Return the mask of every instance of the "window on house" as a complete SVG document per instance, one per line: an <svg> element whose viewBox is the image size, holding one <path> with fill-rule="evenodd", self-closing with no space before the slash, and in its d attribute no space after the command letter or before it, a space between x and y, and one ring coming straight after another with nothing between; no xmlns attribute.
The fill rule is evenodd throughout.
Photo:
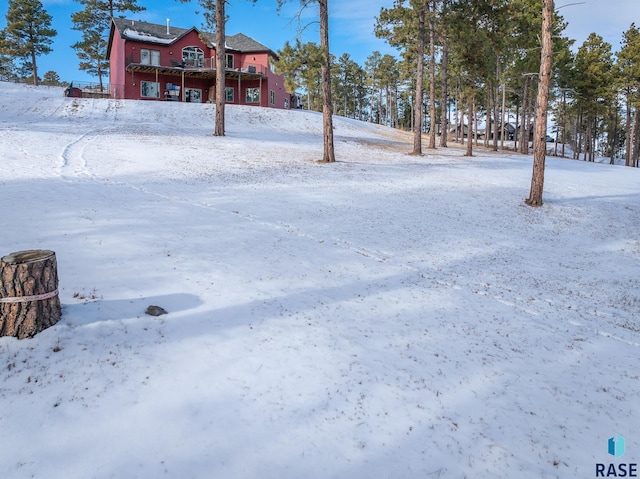
<svg viewBox="0 0 640 479"><path fill-rule="evenodd" d="M185 102L201 103L202 101L202 90L198 89L190 88L185 88Z"/></svg>
<svg viewBox="0 0 640 479"><path fill-rule="evenodd" d="M226 87L225 90L225 101L229 103L233 103L234 101L234 88L232 87Z"/></svg>
<svg viewBox="0 0 640 479"><path fill-rule="evenodd" d="M258 88L247 88L246 91L246 102L249 103L259 103L260 101L260 89Z"/></svg>
<svg viewBox="0 0 640 479"><path fill-rule="evenodd" d="M145 49L141 49L140 52L141 57L140 62L141 64L159 66L160 64L160 51L156 50Z"/></svg>
<svg viewBox="0 0 640 479"><path fill-rule="evenodd" d="M233 69L234 67L234 55L232 54L226 54L226 68L229 69Z"/></svg>
<svg viewBox="0 0 640 479"><path fill-rule="evenodd" d="M270 91L270 104L273 105L275 104L275 93L274 91Z"/></svg>
<svg viewBox="0 0 640 479"><path fill-rule="evenodd" d="M185 66L198 67L204 67L204 54L203 50L198 47L189 46L182 49L182 58Z"/></svg>
<svg viewBox="0 0 640 479"><path fill-rule="evenodd" d="M285 109L289 109L289 103L288 99L285 99L284 102L284 107Z"/></svg>
<svg viewBox="0 0 640 479"><path fill-rule="evenodd" d="M158 82L140 81L141 89L141 97L148 98L159 98L160 90Z"/></svg>

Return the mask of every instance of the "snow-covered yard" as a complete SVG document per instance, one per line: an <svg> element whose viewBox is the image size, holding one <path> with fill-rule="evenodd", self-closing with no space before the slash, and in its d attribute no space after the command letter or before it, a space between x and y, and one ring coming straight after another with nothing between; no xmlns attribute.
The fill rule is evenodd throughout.
<svg viewBox="0 0 640 479"><path fill-rule="evenodd" d="M52 249L57 255L63 318L57 325L26 341L0 337L0 470L5 478L306 478L596 478L596 464L640 461L640 170L553 158L548 159L543 208L526 208L532 157L476 150L476 157L465 158L460 147L430 151L423 157L409 156L411 137L382 127L336 117L337 165L317 165L323 149L320 114L228 106L226 138L213 138L213 105L64 98L61 90L0 83L0 185L3 215L0 256L23 249ZM607 454L607 440L616 433L626 438L626 455L617 459ZM170 313L156 318L144 314L147 305L160 305Z"/></svg>

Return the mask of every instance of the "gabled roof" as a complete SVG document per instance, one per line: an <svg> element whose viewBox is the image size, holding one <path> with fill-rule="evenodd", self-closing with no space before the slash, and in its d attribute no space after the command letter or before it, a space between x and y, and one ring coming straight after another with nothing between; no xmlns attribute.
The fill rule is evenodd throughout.
<svg viewBox="0 0 640 479"><path fill-rule="evenodd" d="M198 31L195 28L187 29L171 26L168 29L166 25L153 24L146 22L132 20L120 18L114 18L113 22L122 38L131 40L144 41L152 43L167 44L171 44L187 33L193 30Z"/></svg>
<svg viewBox="0 0 640 479"><path fill-rule="evenodd" d="M240 33L226 37L226 43L229 48L235 50L245 53L262 52L272 52L269 48L249 37L241 33Z"/></svg>
<svg viewBox="0 0 640 479"><path fill-rule="evenodd" d="M113 25L122 38L129 40L139 41L156 44L170 45L188 33L194 31L198 33L208 43L211 48L215 48L215 35L211 33L204 33L194 27L188 29L177 27L132 20L121 18L113 18L112 29L109 40L108 52L110 51L112 42L112 35L115 34ZM271 49L251 38L241 33L233 35L226 35L226 49L240 52L241 53L260 53L265 52L277 56Z"/></svg>

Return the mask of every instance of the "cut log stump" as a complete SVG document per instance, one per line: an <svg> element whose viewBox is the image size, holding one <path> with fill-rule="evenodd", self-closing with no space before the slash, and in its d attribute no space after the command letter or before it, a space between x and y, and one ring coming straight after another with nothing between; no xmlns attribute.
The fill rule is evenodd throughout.
<svg viewBox="0 0 640 479"><path fill-rule="evenodd" d="M61 308L58 292L57 262L54 251L44 250L29 250L9 254L0 259L0 336L12 336L20 339L32 337L41 331L57 323L61 317Z"/></svg>

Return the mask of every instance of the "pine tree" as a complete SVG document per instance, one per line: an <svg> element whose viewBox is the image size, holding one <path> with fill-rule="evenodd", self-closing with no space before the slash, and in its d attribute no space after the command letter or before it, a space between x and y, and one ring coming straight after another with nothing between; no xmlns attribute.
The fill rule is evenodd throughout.
<svg viewBox="0 0 640 479"><path fill-rule="evenodd" d="M577 94L578 106L586 117L584 147L585 160L593 161L595 156L594 147L597 136L597 127L596 120L598 116L606 113L606 109L613 99L614 94L613 57L610 43L604 42L602 36L592 33L578 50L575 61L576 75L574 86Z"/></svg>
<svg viewBox="0 0 640 479"><path fill-rule="evenodd" d="M103 77L108 73L109 62L106 58L109 31L111 26L111 20L115 14L122 14L128 12L138 12L145 9L137 4L137 0L75 0L80 4L84 6L83 10L73 13L71 17L73 24L73 29L82 32L82 40L72 45L80 61L79 69L99 78L99 89L103 89Z"/></svg>
<svg viewBox="0 0 640 479"><path fill-rule="evenodd" d="M9 7L6 16L6 27L1 31L0 50L1 54L30 64L34 86L38 85L37 62L37 57L52 51L50 46L53 42L52 38L58 34L52 27L52 17L48 14L39 0L9 0Z"/></svg>
<svg viewBox="0 0 640 479"><path fill-rule="evenodd" d="M16 66L12 58L7 55L0 54L0 81L15 81L17 78L16 70Z"/></svg>
<svg viewBox="0 0 640 479"><path fill-rule="evenodd" d="M382 56L380 52L376 50L369 55L365 61L365 69L367 77L367 86L369 89L370 100L369 101L369 121L374 122L378 124L382 124L382 87L383 81L381 75L381 71L380 67Z"/></svg>
<svg viewBox="0 0 640 479"><path fill-rule="evenodd" d="M334 79L332 80L334 99L335 112L348 117L361 119L365 93L366 95L365 84L366 80L364 70L352 59L348 53L344 53L334 64Z"/></svg>
<svg viewBox="0 0 640 479"><path fill-rule="evenodd" d="M225 136L225 113L226 57L226 25L227 17L225 12L225 8L229 0L198 0L198 3L203 10L205 21L204 26L206 30L215 30L216 66L216 110L215 119L214 136ZM192 0L176 0L182 3L188 3ZM254 3L258 0L248 0Z"/></svg>
<svg viewBox="0 0 640 479"><path fill-rule="evenodd" d="M536 108L536 119L534 135L534 159L530 195L525 201L526 205L537 207L542 205L546 148L547 110L550 84L552 73L553 42L554 0L544 0L542 10L542 46L541 50L540 81L537 97Z"/></svg>
<svg viewBox="0 0 640 479"><path fill-rule="evenodd" d="M318 3L318 11L320 27L320 45L322 53L321 82L323 105L323 138L324 149L322 162L327 163L332 163L336 161L335 156L333 133L333 123L332 118L333 110L331 86L331 57L329 45L329 23L328 0L300 0L302 10L313 3ZM277 0L279 9L289 0Z"/></svg>
<svg viewBox="0 0 640 479"><path fill-rule="evenodd" d="M297 39L293 47L289 42L286 42L284 48L278 52L278 59L275 64L276 71L284 76L285 81L285 85L288 91L294 92L300 89L305 90L307 99L307 109L317 111L322 111L322 97L320 81L321 75L322 57L322 53L320 48L317 44L310 42L303 44Z"/></svg>
<svg viewBox="0 0 640 479"><path fill-rule="evenodd" d="M626 121L625 150L626 166L638 166L639 148L637 147L640 134L640 31L633 23L628 30L623 34L623 42L621 50L617 55L618 61L617 65L620 73L620 82L621 88L626 100ZM632 116L634 120L632 123Z"/></svg>
<svg viewBox="0 0 640 479"><path fill-rule="evenodd" d="M58 73L52 70L48 70L43 76L43 83L47 85L48 86L61 86L61 82Z"/></svg>
<svg viewBox="0 0 640 479"><path fill-rule="evenodd" d="M375 32L378 37L386 39L390 45L403 50L406 54L415 58L415 84L414 105L413 140L413 146L412 155L422 155L422 134L424 123L423 115L424 93L424 60L426 45L427 28L430 20L429 15L432 0L397 0L392 8L388 9L382 8L376 23ZM436 122L434 116L430 120L433 129ZM433 106L435 98L430 98Z"/></svg>

